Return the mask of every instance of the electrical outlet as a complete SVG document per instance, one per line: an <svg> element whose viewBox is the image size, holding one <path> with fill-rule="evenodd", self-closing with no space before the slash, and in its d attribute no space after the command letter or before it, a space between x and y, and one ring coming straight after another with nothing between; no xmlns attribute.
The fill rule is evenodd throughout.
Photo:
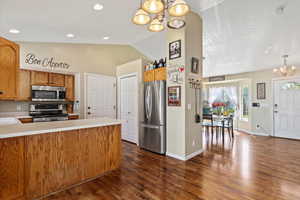
<svg viewBox="0 0 300 200"><path fill-rule="evenodd" d="M258 123L256 126L256 129L260 129L261 127Z"/></svg>

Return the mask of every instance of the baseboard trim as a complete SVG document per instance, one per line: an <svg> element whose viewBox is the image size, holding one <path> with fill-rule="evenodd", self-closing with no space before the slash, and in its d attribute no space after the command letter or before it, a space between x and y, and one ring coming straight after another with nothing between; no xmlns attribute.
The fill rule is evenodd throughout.
<svg viewBox="0 0 300 200"><path fill-rule="evenodd" d="M181 156L171 153L167 152L166 155L173 158L183 161L186 161L194 157L199 155L205 151L202 149L200 150L199 150L190 154L186 156Z"/></svg>
<svg viewBox="0 0 300 200"><path fill-rule="evenodd" d="M166 155L173 158L180 160L185 161L185 157L181 156L171 153L167 152Z"/></svg>
<svg viewBox="0 0 300 200"><path fill-rule="evenodd" d="M202 149L199 150L190 154L186 156L185 157L186 160L188 160L203 153L205 151Z"/></svg>
<svg viewBox="0 0 300 200"><path fill-rule="evenodd" d="M251 135L264 136L269 136L269 135L262 133L253 132L245 129L236 129L239 131L244 132Z"/></svg>

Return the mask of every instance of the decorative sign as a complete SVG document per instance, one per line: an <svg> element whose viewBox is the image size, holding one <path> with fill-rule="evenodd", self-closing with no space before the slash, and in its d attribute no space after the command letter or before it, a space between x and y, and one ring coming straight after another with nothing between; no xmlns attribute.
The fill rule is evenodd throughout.
<svg viewBox="0 0 300 200"><path fill-rule="evenodd" d="M181 105L181 86L171 86L173 87L168 87L168 106L175 106L180 107Z"/></svg>
<svg viewBox="0 0 300 200"><path fill-rule="evenodd" d="M170 65L168 68L168 80L174 83L181 84L183 84L184 78L185 73L184 75L184 73L185 69L183 65Z"/></svg>
<svg viewBox="0 0 300 200"><path fill-rule="evenodd" d="M257 83L257 99L261 100L266 99L266 84L264 83Z"/></svg>
<svg viewBox="0 0 300 200"><path fill-rule="evenodd" d="M199 72L199 59L198 59L194 57L192 57L191 70L192 73L198 74Z"/></svg>
<svg viewBox="0 0 300 200"><path fill-rule="evenodd" d="M28 53L26 56L25 61L26 64L32 65L39 66L47 68L56 69L56 68L61 69L69 69L70 67L70 65L68 63L57 61L53 58L55 57L43 58L41 59L35 56L36 55L32 53Z"/></svg>
<svg viewBox="0 0 300 200"><path fill-rule="evenodd" d="M178 58L182 57L181 56L181 40L179 40L169 43L169 59L172 60Z"/></svg>
<svg viewBox="0 0 300 200"><path fill-rule="evenodd" d="M209 77L209 82L214 82L221 81L225 81L225 76L216 76L214 77Z"/></svg>

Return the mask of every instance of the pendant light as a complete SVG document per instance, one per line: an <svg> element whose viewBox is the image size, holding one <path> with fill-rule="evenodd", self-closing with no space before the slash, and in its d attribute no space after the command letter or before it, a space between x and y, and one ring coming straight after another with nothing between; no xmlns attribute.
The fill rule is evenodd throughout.
<svg viewBox="0 0 300 200"><path fill-rule="evenodd" d="M183 0L175 0L175 2L169 7L168 11L171 16L180 17L186 15L189 11L189 7L185 1Z"/></svg>
<svg viewBox="0 0 300 200"><path fill-rule="evenodd" d="M144 25L149 23L151 19L151 18L147 12L146 12L141 8L138 10L137 11L133 18L133 22L138 25Z"/></svg>
<svg viewBox="0 0 300 200"><path fill-rule="evenodd" d="M146 0L143 4L142 8L147 12L152 14L156 14L161 12L162 10L163 12L164 6L164 2L163 4L162 0Z"/></svg>
<svg viewBox="0 0 300 200"><path fill-rule="evenodd" d="M147 12L142 9L142 0L140 2L140 7L135 14L132 20L133 22L134 23L138 25L143 25L147 24L151 21L151 17L150 16Z"/></svg>
<svg viewBox="0 0 300 200"><path fill-rule="evenodd" d="M164 26L161 21L157 18L156 18L154 19L153 19L148 28L150 30L148 31L155 32L159 32L164 30Z"/></svg>
<svg viewBox="0 0 300 200"><path fill-rule="evenodd" d="M172 29L179 29L183 28L186 24L186 23L183 19L179 18L176 18L174 17L172 18L168 21L167 26Z"/></svg>
<svg viewBox="0 0 300 200"><path fill-rule="evenodd" d="M294 66L288 66L287 62L288 56L289 55L285 55L281 56L283 57L283 66L278 68L273 69L274 74L275 73L279 73L282 76L288 76L293 75L296 71L296 67Z"/></svg>

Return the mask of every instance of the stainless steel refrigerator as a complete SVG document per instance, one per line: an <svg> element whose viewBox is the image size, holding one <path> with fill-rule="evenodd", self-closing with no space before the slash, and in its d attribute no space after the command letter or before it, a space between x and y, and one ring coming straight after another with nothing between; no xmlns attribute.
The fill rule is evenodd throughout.
<svg viewBox="0 0 300 200"><path fill-rule="evenodd" d="M161 154L166 154L166 81L154 81L152 82L145 82L144 87L144 120L140 123L139 143L140 147L153 152Z"/></svg>

